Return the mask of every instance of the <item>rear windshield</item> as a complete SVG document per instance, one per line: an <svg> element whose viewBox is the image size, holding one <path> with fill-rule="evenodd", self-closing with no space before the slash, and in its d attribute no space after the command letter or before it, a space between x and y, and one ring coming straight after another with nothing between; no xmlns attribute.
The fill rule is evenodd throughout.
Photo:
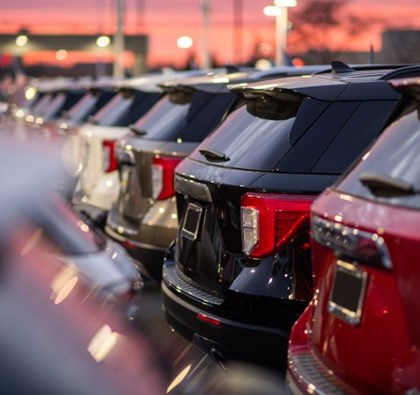
<svg viewBox="0 0 420 395"><path fill-rule="evenodd" d="M262 99L259 106L254 103L240 108L230 115L227 120L190 156L196 160L207 162L212 162L211 158L205 158L198 150L209 149L225 155L229 160L216 163L221 166L251 170L306 174L326 174L339 175L379 133L386 123L395 105L395 101L357 101L335 102L321 101L309 98L301 98L299 103L294 100L279 100L276 105L270 97L267 109Z"/></svg>
<svg viewBox="0 0 420 395"><path fill-rule="evenodd" d="M83 120L88 116L97 112L101 108L115 95L115 91L89 91L67 111L64 115L66 119L79 122Z"/></svg>
<svg viewBox="0 0 420 395"><path fill-rule="evenodd" d="M44 108L40 115L44 118L44 122L60 116L62 111L66 111L72 107L76 102L80 100L84 93L83 91L68 91L66 92L59 92L53 95L52 99L49 101L48 106L44 107Z"/></svg>
<svg viewBox="0 0 420 395"><path fill-rule="evenodd" d="M98 125L105 126L127 126L134 123L150 109L159 99L161 95L159 92L147 92L133 91L124 91L119 93L92 117L91 122Z"/></svg>
<svg viewBox="0 0 420 395"><path fill-rule="evenodd" d="M378 140L376 144L362 156L361 160L337 183L336 188L345 193L367 199L393 205L399 205L420 209L420 201L420 123L417 111L413 111L392 124L383 134ZM385 197L383 191L373 191L362 183L360 178L367 174L383 176L390 180L401 181L413 187L415 194L405 194L390 190Z"/></svg>
<svg viewBox="0 0 420 395"><path fill-rule="evenodd" d="M37 100L32 107L31 113L35 115L41 114L45 109L49 103L52 99L53 98L53 94L51 93L46 93L39 99L41 100Z"/></svg>
<svg viewBox="0 0 420 395"><path fill-rule="evenodd" d="M136 129L145 133L144 138L153 140L187 142L201 142L223 119L235 101L236 95L229 93L215 93L197 92L175 100L168 95L164 97L142 118L135 125Z"/></svg>

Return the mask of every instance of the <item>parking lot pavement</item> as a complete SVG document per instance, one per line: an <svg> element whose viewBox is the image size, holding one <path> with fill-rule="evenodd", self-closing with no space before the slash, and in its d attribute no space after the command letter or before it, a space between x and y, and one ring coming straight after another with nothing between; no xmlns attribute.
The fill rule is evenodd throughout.
<svg viewBox="0 0 420 395"><path fill-rule="evenodd" d="M165 319L161 301L161 294L159 286L146 285L143 291L143 297L141 301L141 306L135 319L135 323L162 355L169 364L173 364L184 349L188 346L189 342L177 333L171 329Z"/></svg>
<svg viewBox="0 0 420 395"><path fill-rule="evenodd" d="M135 323L153 344L165 362L169 377L168 383L186 366L190 363L193 365L201 365L196 376L203 375L204 370L204 377L217 375L222 381L227 379L222 369L219 369L217 364L205 353L195 348L194 350L195 345L185 339L180 335L173 331L165 319L161 299L160 287L156 286L147 285L143 291L143 297L140 309L135 319ZM284 393L284 372L263 371L263 377L265 382L270 381L279 388L280 394ZM245 372L249 369L248 373L253 372L258 372L259 368L255 366L248 366L244 365ZM237 375L238 368L234 365L234 376ZM190 378L190 386L195 384ZM257 382L262 377L256 377ZM208 370L208 375L206 375L206 370Z"/></svg>

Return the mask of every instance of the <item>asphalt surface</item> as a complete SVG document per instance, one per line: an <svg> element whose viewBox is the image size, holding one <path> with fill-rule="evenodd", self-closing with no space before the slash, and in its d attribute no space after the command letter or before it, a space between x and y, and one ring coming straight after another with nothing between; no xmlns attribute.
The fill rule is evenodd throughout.
<svg viewBox="0 0 420 395"><path fill-rule="evenodd" d="M257 366L246 365L238 363L232 363L227 366L221 366L209 355L174 331L165 320L160 289L158 286L146 285L144 290L140 309L135 320L136 324L142 332L154 346L161 358L165 362L169 377L168 383L187 367L192 367L183 384L187 388L179 394L210 395L226 395L233 393L240 395L277 395L286 394L284 386L284 372L275 372L262 369Z"/></svg>

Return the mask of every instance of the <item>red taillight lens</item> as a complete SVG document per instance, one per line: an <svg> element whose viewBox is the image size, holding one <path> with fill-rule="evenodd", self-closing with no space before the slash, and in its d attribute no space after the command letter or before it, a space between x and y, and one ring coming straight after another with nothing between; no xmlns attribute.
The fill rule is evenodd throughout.
<svg viewBox="0 0 420 395"><path fill-rule="evenodd" d="M197 317L197 319L203 322L216 326L221 326L221 321L218 319L203 313L199 312L196 317Z"/></svg>
<svg viewBox="0 0 420 395"><path fill-rule="evenodd" d="M159 200L163 200L172 196L174 196L175 192L174 185L174 171L176 166L181 162L183 158L167 156L156 156L153 160L152 167L152 195L154 199Z"/></svg>
<svg viewBox="0 0 420 395"><path fill-rule="evenodd" d="M316 196L300 195L282 195L263 193L246 193L241 200L241 213L242 247L244 253L253 258L262 258L274 253L287 245L309 219L309 208Z"/></svg>
<svg viewBox="0 0 420 395"><path fill-rule="evenodd" d="M103 150L103 169L105 173L111 172L115 170L117 170L118 166L117 158L116 157L115 150L116 140L104 140L102 144Z"/></svg>

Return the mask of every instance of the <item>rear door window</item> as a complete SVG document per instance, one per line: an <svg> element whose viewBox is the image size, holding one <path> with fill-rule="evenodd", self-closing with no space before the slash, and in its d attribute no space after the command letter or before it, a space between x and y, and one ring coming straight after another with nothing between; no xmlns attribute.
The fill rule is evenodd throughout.
<svg viewBox="0 0 420 395"><path fill-rule="evenodd" d="M418 193L409 195L390 196L386 197L373 194L369 188L363 185L360 179L362 174L368 172L406 183L413 186L414 191L420 191L420 123L417 112L414 111L395 122L381 135L374 146L365 153L362 157L335 186L339 191L366 199L388 204L404 206L419 209L420 207L420 196Z"/></svg>

